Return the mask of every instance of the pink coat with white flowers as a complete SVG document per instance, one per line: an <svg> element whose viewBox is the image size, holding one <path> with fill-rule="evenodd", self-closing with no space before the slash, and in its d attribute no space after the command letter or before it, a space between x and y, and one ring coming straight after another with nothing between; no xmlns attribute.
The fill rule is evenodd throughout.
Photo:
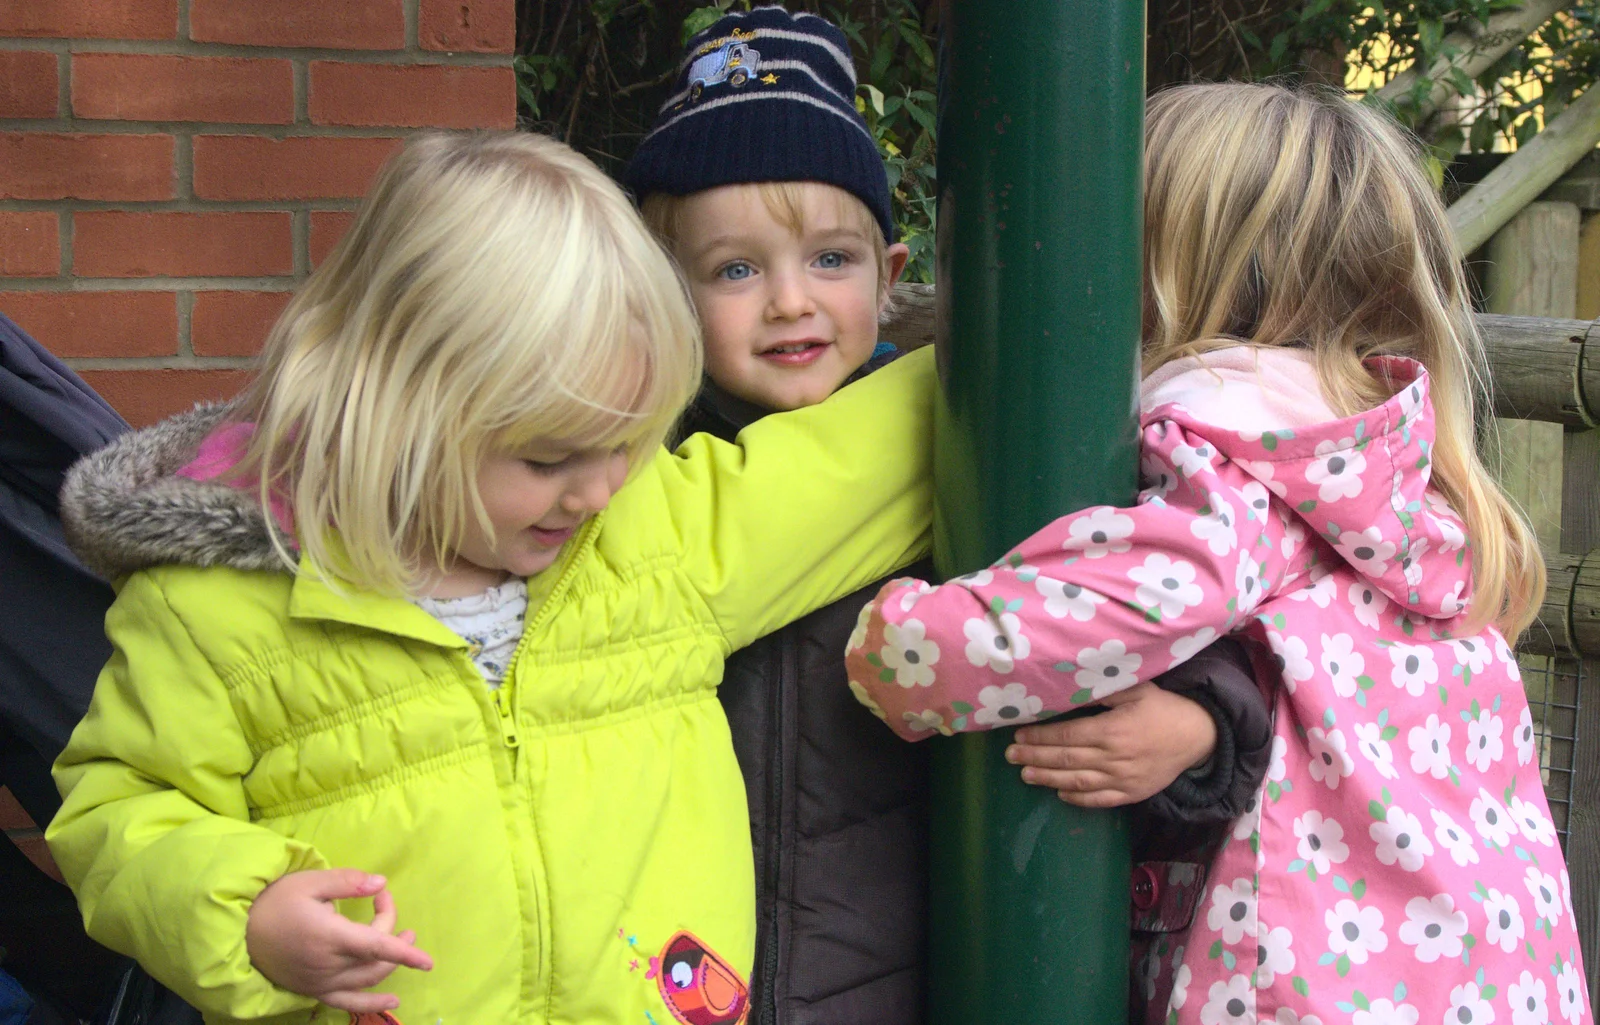
<svg viewBox="0 0 1600 1025"><path fill-rule="evenodd" d="M909 579L890 583L865 612L847 659L854 692L906 739L1021 723L1072 708L1165 671L1230 631L1271 650L1274 756L1264 791L1218 856L1188 941L1145 967L1147 990L1171 988L1166 1021L1224 1025L1519 1025L1590 1020L1567 871L1541 786L1536 737L1514 656L1497 630L1455 636L1470 595L1470 550L1460 519L1428 485L1433 428L1427 374L1414 362L1391 358L1376 363L1397 390L1381 407L1344 419L1326 412L1304 357L1237 348L1168 369L1142 420L1144 491L1131 509L1097 508L1056 520L992 567L937 587ZM1323 416L1289 415L1274 374L1307 390Z"/></svg>

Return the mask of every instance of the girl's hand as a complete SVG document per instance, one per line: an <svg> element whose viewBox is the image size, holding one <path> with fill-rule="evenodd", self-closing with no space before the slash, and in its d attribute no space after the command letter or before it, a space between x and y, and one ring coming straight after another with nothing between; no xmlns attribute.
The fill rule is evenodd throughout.
<svg viewBox="0 0 1600 1025"><path fill-rule="evenodd" d="M1020 728L1005 755L1010 762L1024 766L1022 777L1026 783L1055 788L1062 800L1081 807L1106 808L1139 802L1162 791L1184 771L1209 759L1216 745L1216 726L1209 712L1193 700L1164 690L1148 681L1101 699L1108 711L1098 715Z"/></svg>
<svg viewBox="0 0 1600 1025"><path fill-rule="evenodd" d="M248 915L246 937L248 954L256 968L277 986L318 1000L331 1007L357 1013L393 1010L400 1004L395 995L363 992L402 966L431 971L432 959L414 945L414 933L408 930L395 936L396 909L383 877L351 869L293 872L268 885L256 899ZM370 925L353 922L336 911L333 900L372 897L376 914Z"/></svg>

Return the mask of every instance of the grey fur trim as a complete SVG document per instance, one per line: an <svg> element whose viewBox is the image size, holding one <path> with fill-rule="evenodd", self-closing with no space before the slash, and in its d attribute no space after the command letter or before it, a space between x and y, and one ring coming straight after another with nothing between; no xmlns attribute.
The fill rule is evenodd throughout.
<svg viewBox="0 0 1600 1025"><path fill-rule="evenodd" d="M175 563L199 566L226 566L249 570L287 569L272 545L267 519L252 493L222 484L196 481L174 475L193 459L201 442L227 414L226 405L204 405L144 429L124 435L106 447L79 460L69 471L61 492L61 510L66 539L87 565L111 580L150 566ZM292 554L295 544L279 533Z"/></svg>

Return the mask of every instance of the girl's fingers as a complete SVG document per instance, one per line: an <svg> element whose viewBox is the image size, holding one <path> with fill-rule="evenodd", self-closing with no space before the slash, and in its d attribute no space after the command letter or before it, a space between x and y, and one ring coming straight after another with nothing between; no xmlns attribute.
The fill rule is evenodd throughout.
<svg viewBox="0 0 1600 1025"><path fill-rule="evenodd" d="M1071 769L1100 769L1108 763L1106 752L1097 748L1076 746L1013 744L1006 751L1006 759L1013 764L1048 769L1064 770Z"/></svg>
<svg viewBox="0 0 1600 1025"><path fill-rule="evenodd" d="M1025 783L1057 790L1078 793L1085 793L1110 787L1115 785L1115 781L1104 772L1078 770L1066 771L1030 767L1023 770L1022 778Z"/></svg>
<svg viewBox="0 0 1600 1025"><path fill-rule="evenodd" d="M394 963L385 961L359 963L331 975L322 983L323 988L332 991L350 991L367 990L377 985L392 974L397 967Z"/></svg>
<svg viewBox="0 0 1600 1025"><path fill-rule="evenodd" d="M432 958L402 937L390 935L369 925L364 925L346 920L334 942L337 953L354 963L387 962L397 965L425 971L432 969Z"/></svg>
<svg viewBox="0 0 1600 1025"><path fill-rule="evenodd" d="M321 994L317 998L330 1007L358 1014L396 1010L399 1006L399 999L392 994L371 993L353 990L335 990Z"/></svg>
<svg viewBox="0 0 1600 1025"><path fill-rule="evenodd" d="M375 914L371 923L371 927L385 934L393 934L397 919L397 912L392 893L386 887L373 897Z"/></svg>
<svg viewBox="0 0 1600 1025"><path fill-rule="evenodd" d="M1085 792L1062 790L1058 791L1058 795L1062 801L1078 807L1100 809L1122 806L1133 802L1128 795L1119 791L1102 789Z"/></svg>

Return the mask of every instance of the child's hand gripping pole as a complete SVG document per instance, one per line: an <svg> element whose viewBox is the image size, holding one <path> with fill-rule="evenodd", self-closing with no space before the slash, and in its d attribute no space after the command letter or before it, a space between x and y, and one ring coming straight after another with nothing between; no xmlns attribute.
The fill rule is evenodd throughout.
<svg viewBox="0 0 1600 1025"><path fill-rule="evenodd" d="M398 914L384 877L349 868L291 873L266 886L250 909L246 931L247 950L255 967L277 986L314 998L331 1007L358 1013L394 1010L400 1003L393 994L364 992L402 966L427 971L432 969L432 958L415 946L415 934L409 930L393 934ZM370 924L355 923L338 912L333 901L372 897L376 914Z"/></svg>

